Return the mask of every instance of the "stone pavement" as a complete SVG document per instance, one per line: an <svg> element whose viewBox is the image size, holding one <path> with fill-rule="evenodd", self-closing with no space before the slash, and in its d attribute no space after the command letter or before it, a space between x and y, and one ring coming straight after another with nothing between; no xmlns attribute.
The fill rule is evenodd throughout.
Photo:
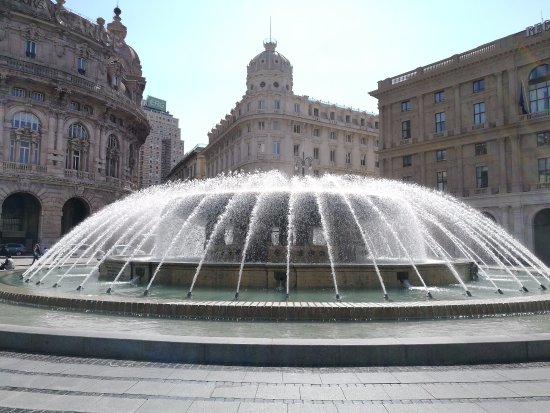
<svg viewBox="0 0 550 413"><path fill-rule="evenodd" d="M194 413L198 412L321 413L346 413L371 412L375 413L456 412L540 413L550 411L550 363L439 367L283 368L255 367L236 367L156 363L63 357L5 352L0 352L0 412L51 411L114 412L179 412Z"/></svg>

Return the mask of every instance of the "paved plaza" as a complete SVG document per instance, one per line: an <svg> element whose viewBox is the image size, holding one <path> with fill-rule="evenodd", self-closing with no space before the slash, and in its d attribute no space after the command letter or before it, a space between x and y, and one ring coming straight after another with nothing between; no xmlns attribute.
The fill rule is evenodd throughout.
<svg viewBox="0 0 550 413"><path fill-rule="evenodd" d="M140 362L62 357L5 352L0 353L0 412L15 411L147 412L192 412L337 413L374 412L379 413L444 412L476 413L481 412L515 413L542 412L550 411L550 363L442 367L284 368L217 366Z"/></svg>

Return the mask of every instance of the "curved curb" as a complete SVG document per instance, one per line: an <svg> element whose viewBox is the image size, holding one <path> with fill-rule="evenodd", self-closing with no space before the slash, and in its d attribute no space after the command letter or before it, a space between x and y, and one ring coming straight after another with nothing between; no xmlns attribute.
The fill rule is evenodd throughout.
<svg viewBox="0 0 550 413"><path fill-rule="evenodd" d="M321 367L354 366L439 365L526 362L550 360L550 333L526 336L398 338L370 339L284 339L262 338L194 337L142 335L123 333L75 331L68 332L62 329L0 325L0 350L39 353L64 356L123 359L200 364Z"/></svg>
<svg viewBox="0 0 550 413"><path fill-rule="evenodd" d="M22 287L0 284L0 299L11 303L26 304L68 310L101 312L128 316L133 315L175 318L289 321L376 321L476 317L550 312L550 296L532 296L488 299L469 299L450 301L438 301L382 303L312 302L255 302L233 301L190 301L153 300L145 298L122 298L110 295L91 297L75 294L61 293L54 295L48 295Z"/></svg>

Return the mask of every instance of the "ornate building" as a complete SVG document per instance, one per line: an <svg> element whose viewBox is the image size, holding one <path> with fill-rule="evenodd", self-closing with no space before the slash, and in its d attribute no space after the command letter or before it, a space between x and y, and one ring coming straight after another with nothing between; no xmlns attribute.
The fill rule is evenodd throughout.
<svg viewBox="0 0 550 413"><path fill-rule="evenodd" d="M199 144L187 153L184 156L170 172L167 177L167 180L175 181L176 180L184 180L202 179L206 178L206 167L205 158L203 153L205 146Z"/></svg>
<svg viewBox="0 0 550 413"><path fill-rule="evenodd" d="M293 93L293 77L291 64L285 57L276 51L276 40L270 39L264 42L265 50L252 59L247 68L246 93L226 117L208 134L209 143L203 152L206 160L206 174L211 177L223 172L279 169L289 175L300 174L347 173L365 175L378 175L378 167L375 153L378 137L378 119L376 115L311 99L307 96L298 96Z"/></svg>
<svg viewBox="0 0 550 413"><path fill-rule="evenodd" d="M166 101L149 96L143 103L143 109L151 127L150 133L145 142L140 149L139 164L139 187L142 188L159 184L166 181L171 170L182 159L184 151L184 144L180 137L181 133L179 126L178 127L179 120L169 113L166 109Z"/></svg>
<svg viewBox="0 0 550 413"><path fill-rule="evenodd" d="M378 89L370 93L379 100L381 133L380 166L381 176L414 182L448 192L477 208L501 225L549 264L550 258L550 20L521 32L505 37L477 48L378 82Z"/></svg>
<svg viewBox="0 0 550 413"><path fill-rule="evenodd" d="M140 107L145 84L139 59L135 51L125 43L126 28L121 22L120 9L116 8L113 21L106 26L102 17L93 23L65 8L63 0L57 0L56 5L48 0L0 0L0 166L1 242L21 242L29 246L36 239L48 247L90 214L128 193L138 182L137 162L139 149L149 132L148 123Z"/></svg>

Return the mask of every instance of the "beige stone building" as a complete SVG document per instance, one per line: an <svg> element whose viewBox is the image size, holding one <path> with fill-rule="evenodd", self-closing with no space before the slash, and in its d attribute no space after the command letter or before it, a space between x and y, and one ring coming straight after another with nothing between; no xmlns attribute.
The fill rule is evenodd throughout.
<svg viewBox="0 0 550 413"><path fill-rule="evenodd" d="M144 145L140 148L139 167L139 185L141 189L152 185L156 185L166 181L171 170L182 159L184 151L184 144L181 138L181 132L179 126L179 120L169 113L166 109L166 101L149 96L143 103L143 109L151 127L150 133L147 138Z"/></svg>
<svg viewBox="0 0 550 413"><path fill-rule="evenodd" d="M380 171L382 176L416 183L448 192L477 208L500 224L544 260L550 264L550 20L523 31L442 60L378 82L378 89L369 94L379 99L380 121Z"/></svg>
<svg viewBox="0 0 550 413"><path fill-rule="evenodd" d="M138 55L125 41L126 27L121 23L120 9L116 8L113 21L105 26L105 20L100 18L94 23L66 9L63 0L58 0L55 4L48 0L0 0L0 174L1 242L21 242L30 247L32 242L37 240L48 247L90 214L128 193L138 185L137 167L138 151L149 131L148 123L140 108L145 83Z"/></svg>
<svg viewBox="0 0 550 413"><path fill-rule="evenodd" d="M167 180L184 180L202 179L206 178L206 165L205 158L203 153L205 145L198 144L183 157L170 172L167 177Z"/></svg>
<svg viewBox="0 0 550 413"><path fill-rule="evenodd" d="M379 175L375 152L378 139L378 117L373 114L312 99L307 96L301 96L293 94L293 72L289 60L275 50L277 44L273 38L263 42L265 50L251 60L247 67L246 94L208 135L210 141L204 151L207 177L212 177L223 172L238 171L263 171L277 169L289 175L300 174L318 175L326 173L370 175Z"/></svg>

